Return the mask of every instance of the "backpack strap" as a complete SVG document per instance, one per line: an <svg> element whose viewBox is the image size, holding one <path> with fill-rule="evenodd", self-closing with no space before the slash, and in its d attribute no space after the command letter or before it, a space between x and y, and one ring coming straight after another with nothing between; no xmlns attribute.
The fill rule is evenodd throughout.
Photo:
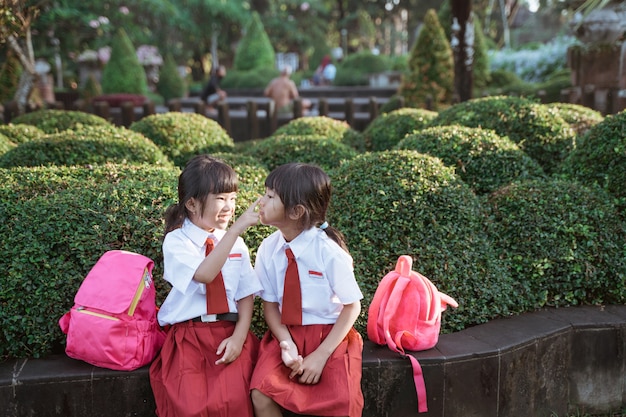
<svg viewBox="0 0 626 417"><path fill-rule="evenodd" d="M413 371L413 377L416 389L418 404L418 412L428 412L427 403L425 381L424 381L422 368L415 357L406 354L402 346L401 341L403 334L411 334L406 330L397 332L393 337L390 333L389 326L390 321L394 316L401 301L401 296L404 290L412 281L408 276L399 276L391 293L386 307L384 311L383 322L383 329L388 347L393 350L410 359Z"/></svg>

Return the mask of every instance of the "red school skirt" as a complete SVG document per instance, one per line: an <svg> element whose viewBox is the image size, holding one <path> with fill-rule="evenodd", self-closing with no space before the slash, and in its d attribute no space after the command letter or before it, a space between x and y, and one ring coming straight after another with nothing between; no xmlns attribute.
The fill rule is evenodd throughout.
<svg viewBox="0 0 626 417"><path fill-rule="evenodd" d="M364 403L361 386L363 341L359 333L353 328L335 350L325 365L319 383L312 385L298 383L298 376L290 380L291 369L285 366L282 361L279 343L268 330L261 341L257 365L252 376L251 389L256 389L272 399L280 406L287 410L300 414L320 416L340 416L361 417ZM305 357L314 351L326 337L332 328L332 324L320 324L301 326L287 326L300 354Z"/></svg>
<svg viewBox="0 0 626 417"><path fill-rule="evenodd" d="M159 417L253 417L253 410L249 390L250 379L256 362L259 344L258 338L249 332L239 357L230 364L214 365L219 358L216 354L219 344L234 332L235 322L222 321L207 323L189 321L176 324L171 327L160 353L150 367L150 380L156 403L156 412Z"/></svg>

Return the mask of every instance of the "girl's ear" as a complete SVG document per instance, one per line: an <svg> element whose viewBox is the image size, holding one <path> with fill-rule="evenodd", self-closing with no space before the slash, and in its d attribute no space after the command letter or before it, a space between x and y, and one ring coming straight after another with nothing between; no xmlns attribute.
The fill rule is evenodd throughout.
<svg viewBox="0 0 626 417"><path fill-rule="evenodd" d="M291 211L290 209L289 218L292 220L298 220L305 215L306 209L303 205L296 205Z"/></svg>
<svg viewBox="0 0 626 417"><path fill-rule="evenodd" d="M185 202L185 206L190 213L195 214L196 214L196 212L199 208L196 199L192 197Z"/></svg>

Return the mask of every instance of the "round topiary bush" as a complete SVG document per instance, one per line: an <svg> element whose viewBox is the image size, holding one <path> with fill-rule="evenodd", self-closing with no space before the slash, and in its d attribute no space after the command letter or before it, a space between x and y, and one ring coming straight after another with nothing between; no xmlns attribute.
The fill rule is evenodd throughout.
<svg viewBox="0 0 626 417"><path fill-rule="evenodd" d="M45 134L42 130L34 126L27 124L15 124L11 123L4 125L0 125L0 134L6 136L9 140L15 144L19 144L44 136Z"/></svg>
<svg viewBox="0 0 626 417"><path fill-rule="evenodd" d="M78 111L74 111L50 109L44 109L21 115L12 119L12 124L25 124L34 126L47 134L57 133L65 130L74 129L83 126L113 126L110 122L99 116L92 114Z"/></svg>
<svg viewBox="0 0 626 417"><path fill-rule="evenodd" d="M325 116L315 116L311 117L304 117L290 120L288 123L278 128L271 136L292 135L299 136L312 135L324 137L337 140L341 140L344 134L350 127L347 122L338 120Z"/></svg>
<svg viewBox="0 0 626 417"><path fill-rule="evenodd" d="M388 113L384 113L380 115L367 126L363 133L366 149L372 151L390 150L408 134L412 133L417 130L423 129L432 120L437 116L437 112L424 109L412 108L402 108Z"/></svg>
<svg viewBox="0 0 626 417"><path fill-rule="evenodd" d="M169 112L165 113L155 114L143 118L131 124L130 130L141 133L158 145L165 154L178 166L183 166L194 155L202 153L208 153L228 151L234 147L234 141L222 127L215 121L200 114L194 113Z"/></svg>
<svg viewBox="0 0 626 417"><path fill-rule="evenodd" d="M431 155L439 158L447 165L454 168L456 172L470 187L474 192L480 195L489 193L517 179L522 179L542 177L545 173L538 163L527 155L514 143L507 137L501 137L491 130L458 126L439 126L427 128L412 134L408 135L397 144L396 149L414 150L418 152Z"/></svg>
<svg viewBox="0 0 626 417"><path fill-rule="evenodd" d="M469 100L452 106L440 112L430 125L434 126L451 125L455 124L470 127L480 127L494 130L499 136L507 136L531 157L537 161L547 173L552 173L567 156L574 145L575 133L566 121L554 111L543 105L526 98L503 96L494 96Z"/></svg>
<svg viewBox="0 0 626 417"><path fill-rule="evenodd" d="M411 255L414 260L414 269L430 278L439 289L457 300L460 308L445 314L444 331L457 330L517 310L516 285L510 280L510 276L493 252L483 229L483 218L479 200L466 184L437 158L411 151L384 151L360 155L346 162L332 172L333 192L328 221L344 233L354 260L355 273L365 297L361 316L356 325L362 332L365 326L367 309L379 282L385 274L394 269L399 255Z"/></svg>
<svg viewBox="0 0 626 417"><path fill-rule="evenodd" d="M580 136L587 132L590 128L603 121L604 117L600 112L579 104L554 102L555 103L546 103L545 106L556 111L573 129L578 136Z"/></svg>
<svg viewBox="0 0 626 417"><path fill-rule="evenodd" d="M510 264L512 277L527 288L523 298L529 310L545 306L564 306L584 304L624 303L626 299L626 259L624 252L626 245L626 225L618 213L609 196L600 189L590 189L578 183L554 179L538 181L534 180L514 183L492 194L487 202L491 212L490 233L499 256Z"/></svg>
<svg viewBox="0 0 626 417"><path fill-rule="evenodd" d="M605 188L613 195L620 199L622 208L626 208L626 110L617 114L608 116L601 122L590 128L586 135L580 137L576 147L562 165L561 171L571 178L586 184L598 184Z"/></svg>
<svg viewBox="0 0 626 417"><path fill-rule="evenodd" d="M0 156L0 167L7 168L21 166L69 165L101 164L106 163L152 164L166 166L172 166L171 162L152 141L139 133L131 131L122 127L117 127L112 126L86 126L75 130L66 130L59 133L44 136L22 144Z"/></svg>
<svg viewBox="0 0 626 417"><path fill-rule="evenodd" d="M314 163L325 169L330 169L338 166L344 161L352 158L357 155L357 151L340 141L323 136L309 135L282 134L266 138L251 145L246 151L247 154L253 156L264 164L270 171L280 165L290 162L299 162Z"/></svg>

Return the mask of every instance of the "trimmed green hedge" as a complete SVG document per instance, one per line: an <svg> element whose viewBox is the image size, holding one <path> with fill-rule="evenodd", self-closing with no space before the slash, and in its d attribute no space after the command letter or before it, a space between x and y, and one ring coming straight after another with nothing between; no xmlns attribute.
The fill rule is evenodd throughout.
<svg viewBox="0 0 626 417"><path fill-rule="evenodd" d="M387 272L393 270L400 255L411 255L414 260L414 269L430 278L440 290L456 299L461 307L446 314L442 329L447 332L486 321L497 316L517 311L517 292L508 272L494 253L483 229L483 219L480 201L467 185L437 158L411 151L384 151L359 155L332 172L334 191L328 221L346 235L354 261L356 277L365 296L364 307L368 306L379 282ZM366 325L367 308L364 308L356 327L363 332Z"/></svg>
<svg viewBox="0 0 626 417"><path fill-rule="evenodd" d="M537 161L547 173L553 173L567 156L574 145L575 133L568 123L555 111L543 105L526 98L502 96L493 96L469 100L452 106L440 112L438 116L431 122L430 126L451 125L455 124L470 127L480 127L494 130L499 136L507 136L531 157Z"/></svg>
<svg viewBox="0 0 626 417"><path fill-rule="evenodd" d="M490 212L489 230L499 257L507 261L514 280L524 286L526 290L519 301L527 311L546 306L565 306L581 304L623 304L626 300L626 225L621 219L609 196L601 190L588 188L574 182L555 179L515 183L492 194L487 201Z"/></svg>
<svg viewBox="0 0 626 417"><path fill-rule="evenodd" d="M158 145L161 149L176 165L182 167L193 156L197 154L230 151L234 146L234 141L222 127L215 121L200 114L194 113L168 112L147 116L131 124L130 130L141 133Z"/></svg>
<svg viewBox="0 0 626 417"><path fill-rule="evenodd" d="M414 269L429 277L441 290L456 299L461 307L445 312L442 331L451 332L498 317L532 310L538 306L595 303L624 303L626 248L624 215L601 187L586 187L574 182L550 178L525 182L515 182L479 198L456 171L441 161L460 156L467 172L483 155L497 149L483 176L503 176L498 170L499 144L486 130L476 137L479 128L440 127L442 133L449 130L452 139L433 144L442 159L407 149L358 154L328 169L334 184L328 221L345 233L355 262L355 272L366 298L356 326L364 336L368 306L380 279L394 267L399 255L408 254L414 258ZM39 357L62 351L64 339L56 321L71 307L73 297L86 273L107 249L124 249L139 252L154 259L158 304L164 299L169 289L162 279L161 245L164 209L175 201L179 166L130 165L128 161L123 164L64 166L0 169L0 251L0 360L12 357ZM277 136L226 148L226 152L211 151L234 167L240 178L237 216L264 191L264 181L270 170L260 158L242 151L281 138ZM593 126L584 139L580 137L580 148L594 146L620 163L623 113ZM345 140L351 130L342 125L338 135L294 131L293 135L307 142L305 153L315 154L319 165L330 159L329 148L315 148L326 140ZM253 258L261 241L274 229L259 225L243 234ZM259 335L266 329L258 299L251 328ZM611 160L576 158L578 169L585 173L586 161L616 169ZM176 131L187 119L177 117L173 124L157 130L169 139L169 130ZM187 154L204 149L194 141ZM90 127L91 132L101 132L103 142L107 129ZM279 155L287 149L276 145L273 152ZM181 167L189 159L178 153ZM170 145L167 140L164 145L155 144L161 151ZM614 174L603 184L608 190ZM491 178L492 188L499 179Z"/></svg>
<svg viewBox="0 0 626 417"><path fill-rule="evenodd" d="M407 136L396 145L395 149L404 149L413 150L440 158L447 165L455 169L456 173L467 183L474 192L480 195L489 193L517 179L537 178L545 175L538 163L527 155L514 143L507 137L501 137L491 130L458 126L442 126L427 128Z"/></svg>
<svg viewBox="0 0 626 417"><path fill-rule="evenodd" d="M626 110L617 114L608 116L601 122L591 127L587 133L579 139L576 147L563 164L561 168L562 173L585 184L598 184L608 190L611 194L620 199L622 208L626 210Z"/></svg>
<svg viewBox="0 0 626 417"><path fill-rule="evenodd" d="M341 140L344 134L351 129L347 122L338 120L325 116L314 116L310 117L304 117L290 120L288 123L278 128L271 136L279 136L292 135L303 136L307 135L322 136L331 139Z"/></svg>
<svg viewBox="0 0 626 417"><path fill-rule="evenodd" d="M74 111L50 109L43 109L17 116L11 120L13 124L25 124L34 126L47 134L57 133L65 130L74 129L84 126L113 126L110 122L99 116L92 114L78 111Z"/></svg>
<svg viewBox="0 0 626 417"><path fill-rule="evenodd" d="M390 150L407 135L424 128L437 116L437 112L424 109L412 108L404 108L381 114L368 125L363 132L363 136L367 150L372 151Z"/></svg>
<svg viewBox="0 0 626 417"><path fill-rule="evenodd" d="M11 141L8 137L0 133L0 158L1 158L3 154L16 147L17 145Z"/></svg>
<svg viewBox="0 0 626 417"><path fill-rule="evenodd" d="M26 124L16 124L10 123L5 125L0 125L0 134L4 135L15 144L18 144L30 141L30 140L38 138L45 135L45 132L38 128L34 126Z"/></svg>
<svg viewBox="0 0 626 417"><path fill-rule="evenodd" d="M290 135L284 134L269 137L253 144L245 150L246 154L254 157L263 163L270 171L280 165L290 162L303 162L319 164L323 169L327 170L339 166L342 161L350 159L357 155L357 151L340 141L322 136L312 135Z"/></svg>
<svg viewBox="0 0 626 417"><path fill-rule="evenodd" d="M76 130L67 130L28 141L20 145L0 156L0 167L7 168L22 166L66 165L78 165L112 163L142 164L146 163L171 167L172 163L153 142L141 134L124 128L112 126L86 126Z"/></svg>
<svg viewBox="0 0 626 417"><path fill-rule="evenodd" d="M590 128L603 121L604 117L600 112L579 104L554 102L545 104L546 107L556 110L561 117L573 128L576 134L580 136L587 132Z"/></svg>

